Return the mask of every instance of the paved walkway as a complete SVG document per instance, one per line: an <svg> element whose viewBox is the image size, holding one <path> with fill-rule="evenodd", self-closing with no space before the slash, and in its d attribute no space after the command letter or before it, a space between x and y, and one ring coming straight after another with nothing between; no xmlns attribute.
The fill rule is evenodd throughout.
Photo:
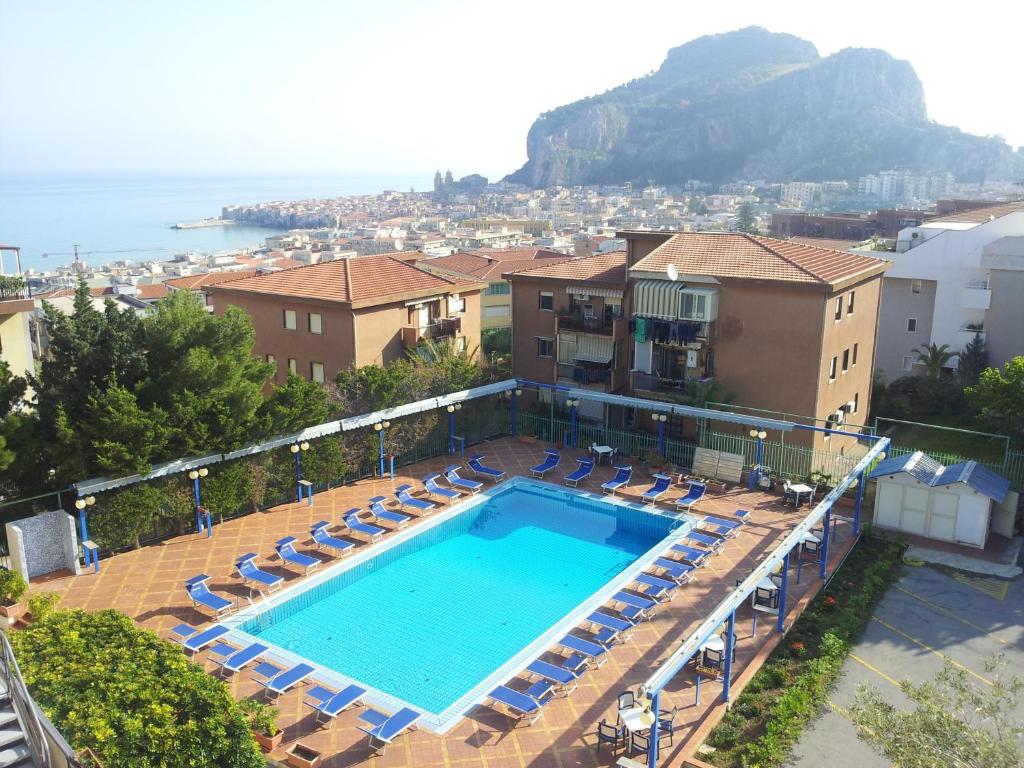
<svg viewBox="0 0 1024 768"><path fill-rule="evenodd" d="M535 726L512 729L507 717L480 706L443 738L423 729L397 741L382 757L370 757L365 737L354 727L358 709L343 714L329 729L316 730L310 708L303 706L301 691L280 698L280 724L286 732L282 751L297 739L325 753L324 768L364 764L375 766L555 767L613 765L619 755L596 754L594 731L600 718L616 719L616 694L639 686L671 653L680 641L781 539L806 512L780 505L778 497L735 488L727 494L709 496L699 504L698 512L728 516L739 507L752 511L752 520L739 537L731 541L653 620L640 626L628 643L615 648L602 668L585 674L579 689L569 697L551 702ZM103 560L101 572L47 582L42 588L63 592L62 606L88 609L117 608L162 636L177 622L201 624L209 620L191 607L182 584L197 573L210 574L212 590L244 598L247 592L233 576L233 558L247 551L259 552L261 565L293 582L301 577L272 558L273 542L289 533L305 541L311 522L326 519L339 522L341 513L379 493L392 497L393 487L405 481L416 484L429 471L446 465L448 456L405 468L396 480L374 479L316 494L313 506L289 504L217 525L212 540L192 534ZM661 697L662 707L680 706L679 728L660 765L678 765L692 747L686 741L699 729L702 734L721 714L719 684L704 684L701 706L694 705L693 675L685 673L677 677ZM513 474L523 474L542 457L543 444L504 438L477 447L491 463ZM753 672L749 665L780 637L762 620L756 639L750 637L750 609L745 607L739 614L736 674L742 684ZM801 585L790 580L792 605L820 585L813 567L805 567ZM256 695L259 686L244 673L234 677L230 685L237 698ZM626 495L636 498L649 483L646 470L640 466ZM603 466L580 489L593 491L613 473ZM548 478L556 482L576 464L569 458L575 451L564 451L563 470ZM839 544L832 551L838 559L850 534L840 525ZM213 665L200 653L196 660L212 671Z"/></svg>

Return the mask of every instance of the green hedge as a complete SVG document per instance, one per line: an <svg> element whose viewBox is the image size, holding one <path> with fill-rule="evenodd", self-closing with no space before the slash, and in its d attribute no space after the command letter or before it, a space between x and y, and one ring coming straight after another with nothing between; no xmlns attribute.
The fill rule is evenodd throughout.
<svg viewBox="0 0 1024 768"><path fill-rule="evenodd" d="M709 756L711 762L724 768L772 768L783 765L803 729L820 710L854 642L863 631L877 603L899 575L903 545L865 535L855 547L846 561L793 625L786 637L751 680L706 741L717 750Z"/></svg>
<svg viewBox="0 0 1024 768"><path fill-rule="evenodd" d="M188 660L180 649L149 631L137 629L130 618L112 609L95 613L73 610L54 613L24 630L9 636L28 688L48 716L76 749L90 748L107 768L198 768L263 768L265 761L250 733L243 713L224 684Z"/></svg>

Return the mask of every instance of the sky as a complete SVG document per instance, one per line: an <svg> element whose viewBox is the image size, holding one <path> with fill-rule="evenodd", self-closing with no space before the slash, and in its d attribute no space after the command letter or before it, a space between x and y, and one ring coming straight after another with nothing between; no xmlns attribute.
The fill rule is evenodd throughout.
<svg viewBox="0 0 1024 768"><path fill-rule="evenodd" d="M979 0L948 14L936 3L863 0L842 4L732 0L727 3L659 2L437 0L177 0L161 3L114 0L0 0L0 171L374 172L399 173L452 169L457 176L475 171L496 179L525 162L527 129L540 113L656 70L668 49L695 38L756 24L809 39L824 56L846 47L878 47L912 63L923 82L931 119L977 134L1002 134L1013 146L1024 144L1024 101L1020 95L1020 22L1024 20L1024 4Z"/></svg>

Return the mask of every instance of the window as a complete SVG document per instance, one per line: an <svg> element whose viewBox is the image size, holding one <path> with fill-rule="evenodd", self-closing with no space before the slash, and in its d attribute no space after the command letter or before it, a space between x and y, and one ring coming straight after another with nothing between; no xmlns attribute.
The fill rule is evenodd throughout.
<svg viewBox="0 0 1024 768"><path fill-rule="evenodd" d="M855 291L851 291L848 298L847 307L847 315L852 315L854 311L855 295Z"/></svg>
<svg viewBox="0 0 1024 768"><path fill-rule="evenodd" d="M510 307L506 305L500 306L487 306L483 307L483 316L487 318L504 317L508 317L510 313Z"/></svg>
<svg viewBox="0 0 1024 768"><path fill-rule="evenodd" d="M853 401L853 406L852 413L857 413L859 408L859 393L855 393Z"/></svg>
<svg viewBox="0 0 1024 768"><path fill-rule="evenodd" d="M911 292L914 294L920 294L922 289L922 281L919 279L915 279L911 281Z"/></svg>
<svg viewBox="0 0 1024 768"><path fill-rule="evenodd" d="M309 313L308 318L308 329L310 333L317 334L322 334L322 318L321 314L315 313Z"/></svg>
<svg viewBox="0 0 1024 768"><path fill-rule="evenodd" d="M841 296L836 298L834 318L837 321L841 320L843 311L843 299Z"/></svg>
<svg viewBox="0 0 1024 768"><path fill-rule="evenodd" d="M680 298L680 317L686 319L698 321L704 321L707 316L707 294L701 294L682 292Z"/></svg>
<svg viewBox="0 0 1024 768"><path fill-rule="evenodd" d="M903 356L902 370L905 372L911 372L913 369L915 358L914 356Z"/></svg>
<svg viewBox="0 0 1024 768"><path fill-rule="evenodd" d="M538 337L537 340L537 357L552 357L554 352L554 344L553 339Z"/></svg>
<svg viewBox="0 0 1024 768"><path fill-rule="evenodd" d="M490 283L484 291L484 295L510 295L510 283L502 281L504 282L500 282Z"/></svg>
<svg viewBox="0 0 1024 768"><path fill-rule="evenodd" d="M311 362L311 370L310 377L312 381L319 383L324 383L325 377L324 364L320 362Z"/></svg>
<svg viewBox="0 0 1024 768"><path fill-rule="evenodd" d="M851 364L854 366L857 364L858 350L858 345L856 342L853 347L852 358Z"/></svg>
<svg viewBox="0 0 1024 768"><path fill-rule="evenodd" d="M451 316L465 312L465 299L453 294L448 297L448 315Z"/></svg>
<svg viewBox="0 0 1024 768"><path fill-rule="evenodd" d="M842 369L843 373L847 372L849 368L850 349L844 349L842 357Z"/></svg>
<svg viewBox="0 0 1024 768"><path fill-rule="evenodd" d="M838 358L834 356L831 359L829 371L829 381L833 381L836 379L837 371L837 364Z"/></svg>
<svg viewBox="0 0 1024 768"><path fill-rule="evenodd" d="M291 374L297 374L297 363L296 359L292 358L288 358L288 369Z"/></svg>
<svg viewBox="0 0 1024 768"><path fill-rule="evenodd" d="M265 359L267 363L274 364L275 366L275 371L276 369L276 357L272 354L267 354Z"/></svg>
<svg viewBox="0 0 1024 768"><path fill-rule="evenodd" d="M285 309L283 312L283 320L284 328L288 330L296 330L297 324L296 311Z"/></svg>
<svg viewBox="0 0 1024 768"><path fill-rule="evenodd" d="M549 292L539 292L539 301L538 306L539 310L553 311L553 294Z"/></svg>
<svg viewBox="0 0 1024 768"><path fill-rule="evenodd" d="M908 318L907 323L907 332L917 332L917 318Z"/></svg>

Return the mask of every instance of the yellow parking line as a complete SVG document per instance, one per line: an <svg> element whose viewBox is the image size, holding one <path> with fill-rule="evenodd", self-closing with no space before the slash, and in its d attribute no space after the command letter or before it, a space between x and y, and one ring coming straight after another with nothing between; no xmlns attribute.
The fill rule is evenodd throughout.
<svg viewBox="0 0 1024 768"><path fill-rule="evenodd" d="M911 591L897 585L894 589L908 595L946 616L955 620L980 632L986 636L998 642L1007 646L1013 646L1014 644L990 633L984 628L960 617L953 612Z"/></svg>
<svg viewBox="0 0 1024 768"><path fill-rule="evenodd" d="M881 671L877 668L855 654L851 653L850 658L881 677L898 688L901 686L900 682Z"/></svg>
<svg viewBox="0 0 1024 768"><path fill-rule="evenodd" d="M871 619L877 622L891 631L914 643L945 660L976 678L990 687L994 686L993 682L982 676L958 662L952 659L931 646L899 629L879 618L873 615Z"/></svg>

